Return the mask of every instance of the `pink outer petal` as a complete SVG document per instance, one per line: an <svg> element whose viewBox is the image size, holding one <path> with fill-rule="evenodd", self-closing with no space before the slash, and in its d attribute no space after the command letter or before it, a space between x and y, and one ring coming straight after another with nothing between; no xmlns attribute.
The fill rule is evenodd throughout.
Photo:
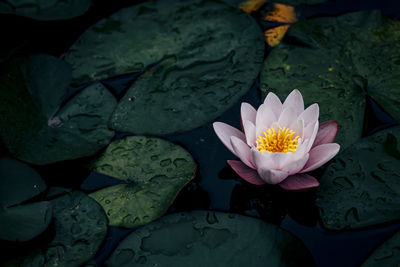
<svg viewBox="0 0 400 267"><path fill-rule="evenodd" d="M256 136L261 135L263 131L267 130L271 125L271 124L277 120L274 113L273 112L270 107L269 107L264 104L262 104L257 111L256 120L256 125L255 123L256 129Z"/></svg>
<svg viewBox="0 0 400 267"><path fill-rule="evenodd" d="M300 115L304 110L304 104L302 96L299 90L295 89L287 96L287 97L283 104L283 109L290 107L293 108L296 114L296 117Z"/></svg>
<svg viewBox="0 0 400 267"><path fill-rule="evenodd" d="M333 120L329 120L329 121L324 122L319 125L319 129L317 135L313 144L313 147L328 143L332 143L334 140L336 136L338 129L338 124L337 122Z"/></svg>
<svg viewBox="0 0 400 267"><path fill-rule="evenodd" d="M261 179L256 171L248 167L240 161L232 160L228 160L227 162L236 173L242 178L248 182L252 184L258 185L262 185L266 183L266 182Z"/></svg>
<svg viewBox="0 0 400 267"><path fill-rule="evenodd" d="M251 122L247 120L246 119L243 123L245 135L246 136L246 140L247 144L251 147L251 146L255 146L256 142L256 130L255 125Z"/></svg>
<svg viewBox="0 0 400 267"><path fill-rule="evenodd" d="M274 93L270 92L265 99L264 102L265 105L271 108L271 109L274 113L276 118L280 118L279 117L282 111L282 104L280 100Z"/></svg>
<svg viewBox="0 0 400 267"><path fill-rule="evenodd" d="M334 143L327 143L329 144L324 144L317 146L310 150L310 153L309 151L310 156L308 161L304 167L304 169L300 171L302 173L314 170L321 166L327 162L335 156L339 151L340 147L338 144Z"/></svg>
<svg viewBox="0 0 400 267"><path fill-rule="evenodd" d="M247 103L243 102L241 105L241 119L242 123L247 120L255 124L256 117L256 113L257 113L254 107L251 105Z"/></svg>
<svg viewBox="0 0 400 267"><path fill-rule="evenodd" d="M257 169L257 171L261 178L263 180L269 184L277 184L281 182L287 177L288 177L288 173L283 171L275 170L271 169L267 169L261 168L262 169Z"/></svg>
<svg viewBox="0 0 400 267"><path fill-rule="evenodd" d="M304 125L306 126L310 124L311 123L313 123L318 120L319 116L319 107L317 103L315 103L311 105L299 115L299 119L303 119L304 121Z"/></svg>
<svg viewBox="0 0 400 267"><path fill-rule="evenodd" d="M251 151L249 146L244 142L240 139L234 136L232 136L231 139L231 143L236 156L240 158L241 161L249 167L254 169L255 168L251 162Z"/></svg>
<svg viewBox="0 0 400 267"><path fill-rule="evenodd" d="M231 144L231 136L235 136L244 141L245 140L245 136L242 132L235 128L227 124L220 122L214 122L213 125L214 130L221 141L231 152L235 154L235 153Z"/></svg>
<svg viewBox="0 0 400 267"><path fill-rule="evenodd" d="M307 174L298 174L290 176L289 176L278 185L285 190L292 191L298 191L315 187L319 187L319 182L314 177Z"/></svg>

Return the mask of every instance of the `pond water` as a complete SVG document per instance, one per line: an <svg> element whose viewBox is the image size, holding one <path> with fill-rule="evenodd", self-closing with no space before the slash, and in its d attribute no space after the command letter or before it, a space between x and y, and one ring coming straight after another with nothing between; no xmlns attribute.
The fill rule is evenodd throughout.
<svg viewBox="0 0 400 267"><path fill-rule="evenodd" d="M195 177L181 190L165 214L202 210L233 213L253 217L281 227L300 239L310 252L314 261L317 266L356 266L362 263L375 248L400 229L400 224L392 221L353 230L331 231L324 228L319 218L318 209L315 203L317 189L304 192L288 192L277 186L269 185L258 186L249 184L240 178L227 164L227 160L235 159L234 155L223 145L214 132L212 123L219 120L240 129L240 106L243 101L257 107L262 103L263 97L260 88L262 82L259 74L250 89L228 109L218 116L194 129L175 134L162 134L160 137L183 147L191 154L197 165ZM42 53L62 57L85 30L101 19L110 15L123 8L142 1L103 1L97 0L84 15L69 20L55 21L37 21L13 15L0 15L0 24L13 26L3 27L2 50L7 51L14 47L29 54ZM104 187L121 184L120 180L90 170L85 166L101 152L96 155L75 160L67 160L51 164L39 165L30 164L40 175L49 187L59 187L76 189L88 194ZM394 20L400 20L400 1L341 1L330 1L317 5L295 5L300 20L330 16L338 16L351 12L374 9L381 10L385 15ZM396 124L395 120L378 103L368 96L366 103L362 135L366 137ZM128 229L109 225L107 235L94 257L89 260L86 266L102 266L121 241L138 228ZM54 234L52 229L48 229L42 235L22 244L5 241L0 242L3 251L7 252L2 254L5 261L19 255L21 250L31 249L47 242ZM102 79L102 83L120 101L128 89L143 72L134 72L107 79ZM267 4L251 15L263 30L281 24L261 20L262 15L271 5ZM70 86L63 105L80 92L90 81L82 84ZM321 180L326 166L311 172L314 177ZM132 134L117 131L112 141L122 139ZM11 156L3 143L0 149L0 156L5 157ZM265 61L274 48L265 45ZM187 116L197 116L188 109ZM279 95L280 99L284 99L287 95ZM240 255L249 258L253 255Z"/></svg>

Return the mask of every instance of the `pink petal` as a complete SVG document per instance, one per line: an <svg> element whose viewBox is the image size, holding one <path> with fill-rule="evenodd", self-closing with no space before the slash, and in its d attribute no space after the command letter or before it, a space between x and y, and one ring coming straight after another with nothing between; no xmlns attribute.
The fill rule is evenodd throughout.
<svg viewBox="0 0 400 267"><path fill-rule="evenodd" d="M256 118L256 136L261 135L263 131L267 130L273 122L277 121L276 120L275 114L272 112L271 108L267 106L264 104L262 104L257 111Z"/></svg>
<svg viewBox="0 0 400 267"><path fill-rule="evenodd" d="M288 127L297 133L293 136L299 136L302 140L303 138L304 127L304 123L303 119L298 119L298 120L293 122L293 123Z"/></svg>
<svg viewBox="0 0 400 267"><path fill-rule="evenodd" d="M307 174L297 174L295 175L289 176L279 184L284 190L293 191L298 191L320 186L318 180L314 178L314 177Z"/></svg>
<svg viewBox="0 0 400 267"><path fill-rule="evenodd" d="M249 146L240 139L234 136L232 136L231 139L231 143L236 156L240 158L241 161L251 168L255 168L254 167L251 162L251 150Z"/></svg>
<svg viewBox="0 0 400 267"><path fill-rule="evenodd" d="M280 100L274 93L270 92L267 96L264 101L264 104L270 108L274 113L276 118L280 118L279 117L282 111L282 104Z"/></svg>
<svg viewBox="0 0 400 267"><path fill-rule="evenodd" d="M333 142L336 136L338 129L338 124L337 122L333 120L329 120L329 121L324 122L319 125L319 129L317 135L313 144L313 147L319 146L319 145Z"/></svg>
<svg viewBox="0 0 400 267"><path fill-rule="evenodd" d="M288 177L288 173L283 171L276 170L270 169L260 168L262 169L257 169L258 173L260 176L262 180L263 180L269 184L277 184L281 182L287 177Z"/></svg>
<svg viewBox="0 0 400 267"><path fill-rule="evenodd" d="M338 144L334 143L327 143L329 144L324 144L317 146L313 148L309 151L310 156L308 161L304 167L304 169L300 171L302 173L314 170L321 166L333 158L339 151L340 147Z"/></svg>
<svg viewBox="0 0 400 267"><path fill-rule="evenodd" d="M315 103L311 105L299 115L299 119L303 119L304 121L305 126L310 125L308 124L313 123L318 120L319 116L319 107L317 103Z"/></svg>
<svg viewBox="0 0 400 267"><path fill-rule="evenodd" d="M304 168L309 158L309 154L306 154L305 156L296 160L291 162L283 167L282 170L286 171L290 175L296 174L297 173Z"/></svg>
<svg viewBox="0 0 400 267"><path fill-rule="evenodd" d="M308 146L306 150L307 152L310 151L311 148L315 140L316 136L318 132L319 122L317 122L319 121L315 122L313 132L309 140Z"/></svg>
<svg viewBox="0 0 400 267"><path fill-rule="evenodd" d="M245 135L246 137L246 141L247 143L250 147L255 145L256 141L256 129L255 125L251 122L247 120L246 119L243 123Z"/></svg>
<svg viewBox="0 0 400 267"><path fill-rule="evenodd" d="M290 107L294 109L297 118L304 110L304 104L302 96L299 90L295 89L288 95L288 96L284 102L283 105L283 109Z"/></svg>
<svg viewBox="0 0 400 267"><path fill-rule="evenodd" d="M271 153L266 151L262 153L259 152L256 148L252 148L251 151L251 159L256 168L276 169L278 170L285 166L290 159L293 155L289 153Z"/></svg>
<svg viewBox="0 0 400 267"><path fill-rule="evenodd" d="M245 136L242 132L235 128L227 124L220 122L214 122L213 125L214 130L217 135L221 141L231 152L235 154L230 140L231 136L235 136L244 141L245 140Z"/></svg>
<svg viewBox="0 0 400 267"><path fill-rule="evenodd" d="M232 160L228 160L227 162L236 173L242 178L248 182L252 184L258 185L262 185L266 183L266 182L261 179L256 171L248 167L240 161Z"/></svg>
<svg viewBox="0 0 400 267"><path fill-rule="evenodd" d="M278 121L278 124L280 128L286 127L290 127L297 119L297 117L296 113L294 109L290 107L283 109Z"/></svg>
<svg viewBox="0 0 400 267"><path fill-rule="evenodd" d="M304 142L300 143L293 155L294 160L297 160L305 156L308 152L307 147L308 149L308 144L309 140L305 140Z"/></svg>
<svg viewBox="0 0 400 267"><path fill-rule="evenodd" d="M241 119L243 123L246 120L250 121L254 124L255 123L256 115L257 111L256 110L253 106L248 103L243 102L241 105Z"/></svg>

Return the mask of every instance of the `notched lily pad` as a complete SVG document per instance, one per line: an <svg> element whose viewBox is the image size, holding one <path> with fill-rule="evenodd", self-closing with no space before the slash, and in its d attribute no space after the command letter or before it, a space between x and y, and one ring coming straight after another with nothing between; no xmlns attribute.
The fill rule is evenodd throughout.
<svg viewBox="0 0 400 267"><path fill-rule="evenodd" d="M123 240L106 262L106 266L113 267L141 265L146 266L155 266L162 262L164 266L299 266L314 266L312 256L302 243L292 235L271 224L252 218L238 215L228 214L217 212L195 211L193 212L168 215L155 222L138 229Z"/></svg>
<svg viewBox="0 0 400 267"><path fill-rule="evenodd" d="M23 202L29 200L46 189L46 185L39 175L33 169L26 165L17 161L7 158L0 158L0 239L11 241L26 241L31 239L43 232L48 226L51 220L52 209L50 203L46 201L19 205Z"/></svg>
<svg viewBox="0 0 400 267"><path fill-rule="evenodd" d="M397 232L389 239L372 252L372 253L365 261L361 266L362 267L388 266L397 266L400 261L400 249L399 251L400 243L400 232Z"/></svg>
<svg viewBox="0 0 400 267"><path fill-rule="evenodd" d="M181 147L161 139L138 136L131 136L114 142L109 145L105 151L93 164L94 170L101 173L111 176L124 181L124 183L102 189L89 195L100 203L103 207L108 217L111 226L133 227L147 223L161 216L170 206L180 190L195 176L196 169L196 165L190 154Z"/></svg>
<svg viewBox="0 0 400 267"><path fill-rule="evenodd" d="M261 76L261 87L264 97L270 90L283 97L289 93L293 88L298 88L302 93L306 104L319 103L320 109L320 122L333 119L339 121L339 129L336 141L344 148L358 140L361 136L365 106L365 93L369 94L395 118L399 121L400 107L399 79L400 69L398 62L400 55L400 33L398 29L400 24L385 17L378 11L364 11L348 14L333 18L318 18L306 20L292 25L282 43L272 51L266 60Z"/></svg>
<svg viewBox="0 0 400 267"><path fill-rule="evenodd" d="M137 134L165 134L193 129L217 117L235 103L251 86L257 76L264 57L263 35L259 26L249 15L239 9L220 1L196 0L180 0L176 1L160 0L125 8L89 28L67 52L65 60L72 65L74 82L103 79L128 72L141 71L146 72L139 77L121 100L110 121L110 127L119 131Z"/></svg>
<svg viewBox="0 0 400 267"><path fill-rule="evenodd" d="M400 157L400 127L396 127L379 132L360 141L350 146L344 151L329 165L324 174L317 192L317 198L316 203L319 209L320 217L325 227L334 230L363 227L396 220L400 220L400 167L399 163Z"/></svg>
<svg viewBox="0 0 400 267"><path fill-rule="evenodd" d="M3 73L0 77L0 83L2 87L0 91L0 135L11 154L20 159L35 164L44 164L91 155L107 144L115 133L107 127L107 122L111 113L116 105L116 99L102 84L96 83L86 88L74 97L60 109L61 104L69 86L71 72L69 66L64 62L48 55L35 55L28 58L19 58L14 60L7 65L3 65Z"/></svg>
<svg viewBox="0 0 400 267"><path fill-rule="evenodd" d="M106 236L107 228L107 219L101 206L92 199L79 191L74 191L65 194L50 201L53 207L53 216L55 235L53 239L44 247L40 248L23 258L15 260L11 263L5 266L60 266L66 267L73 266L79 266L87 261L94 256Z"/></svg>
<svg viewBox="0 0 400 267"><path fill-rule="evenodd" d="M84 14L88 10L91 5L91 0L48 0L44 1L34 0L6 0L1 2L0 3L0 14L14 14L30 18L37 20L59 20L70 19Z"/></svg>

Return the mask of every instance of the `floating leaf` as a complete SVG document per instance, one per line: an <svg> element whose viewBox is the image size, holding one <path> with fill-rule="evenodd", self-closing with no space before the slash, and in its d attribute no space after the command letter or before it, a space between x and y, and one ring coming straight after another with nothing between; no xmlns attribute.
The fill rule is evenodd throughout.
<svg viewBox="0 0 400 267"><path fill-rule="evenodd" d="M53 239L43 248L37 248L37 250L28 254L29 255L17 260L5 266L61 266L59 267L79 266L87 261L94 256L106 236L107 228L107 219L101 206L92 199L78 191L74 191L65 194L50 201L53 207L53 216L55 235Z"/></svg>
<svg viewBox="0 0 400 267"><path fill-rule="evenodd" d="M395 118L399 119L400 110L395 112L400 107L397 103L400 98L399 88L400 82L397 78L400 74L400 65L396 65L396 58L400 58L400 32L395 30L399 24L381 15L380 11L364 11L344 15L334 18L318 18L299 22L291 26L287 34L288 42L284 42L270 53L265 63L261 76L261 89L264 96L271 90L281 96L285 96L294 88L300 88L307 105L315 102L319 104L321 121L334 119L338 121L339 127L337 141L343 148L356 141L361 136L365 106L365 92L369 92L378 102L383 99L377 95L384 95L387 100L383 102L384 106Z"/></svg>
<svg viewBox="0 0 400 267"><path fill-rule="evenodd" d="M51 206L49 202L41 202L19 205L23 202L28 200L41 193L46 187L45 183L37 173L27 165L8 158L0 158L0 239L12 241L26 241L31 239L43 232L48 226L51 220Z"/></svg>
<svg viewBox="0 0 400 267"><path fill-rule="evenodd" d="M184 0L174 1L161 0L142 4L122 9L108 18L100 21L85 32L66 54L65 60L72 65L74 82L103 79L128 72L145 71L136 81L121 100L110 121L110 125L114 130L138 134L165 134L193 129L215 118L225 111L249 89L257 76L264 56L264 46L262 33L256 22L247 14L221 1Z"/></svg>
<svg viewBox="0 0 400 267"><path fill-rule="evenodd" d="M239 215L227 214L217 212L196 211L192 212L168 215L135 231L122 241L107 261L107 266L132 266L143 263L147 266L155 266L162 262L164 266L314 266L311 255L301 242L293 236L274 225L252 218Z"/></svg>
<svg viewBox="0 0 400 267"><path fill-rule="evenodd" d="M35 55L28 59L22 58L17 59L3 66L3 74L0 78L1 89L0 94L0 135L12 155L25 161L36 164L44 164L91 155L108 143L114 134L107 126L107 122L111 113L116 105L116 98L99 83L94 84L85 89L74 97L59 110L69 84L71 72L67 64L53 57L44 55Z"/></svg>
<svg viewBox="0 0 400 267"><path fill-rule="evenodd" d="M124 181L126 183L105 188L89 195L100 203L103 207L108 217L110 225L114 226L133 227L147 223L161 216L170 206L180 190L194 177L196 169L196 165L189 153L180 147L162 139L139 136L134 136L119 140L110 144L105 151L93 164L96 171L116 178Z"/></svg>
<svg viewBox="0 0 400 267"><path fill-rule="evenodd" d="M399 249L400 245L400 232L397 232L389 239L377 248L366 260L361 266L362 267L388 266L397 266L400 261L400 253Z"/></svg>
<svg viewBox="0 0 400 267"><path fill-rule="evenodd" d="M91 4L91 0L48 0L44 1L30 0L7 0L0 2L0 14L14 14L30 18L37 20L59 20L70 19L79 16L83 14L87 11Z"/></svg>
<svg viewBox="0 0 400 267"><path fill-rule="evenodd" d="M396 127L379 132L360 141L350 146L337 157L327 168L320 182L321 183L317 193L317 205L319 209L322 222L325 227L334 230L338 230L350 228L358 228L368 226L400 219L400 167L399 163L400 157L400 127Z"/></svg>

